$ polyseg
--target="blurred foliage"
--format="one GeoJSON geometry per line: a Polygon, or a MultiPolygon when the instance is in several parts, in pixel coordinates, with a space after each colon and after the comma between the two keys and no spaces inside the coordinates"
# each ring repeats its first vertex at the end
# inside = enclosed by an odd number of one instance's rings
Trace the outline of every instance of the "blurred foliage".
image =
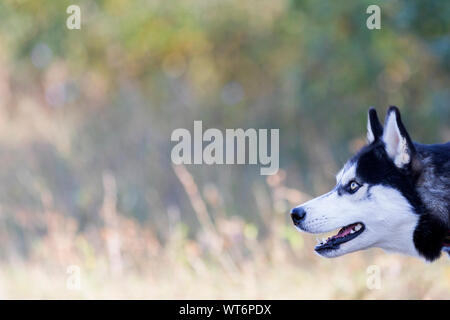
{"type": "MultiPolygon", "coordinates": [[[[333,185],[334,175],[347,157],[364,142],[367,108],[374,105],[382,116],[389,105],[398,105],[413,138],[424,143],[440,142],[450,139],[449,75],[450,67],[450,2],[433,0],[392,1],[358,0],[345,1],[201,0],[110,0],[98,1],[2,0],[0,4],[0,179],[0,199],[3,236],[7,244],[0,248],[0,258],[7,259],[14,255],[29,257],[40,239],[49,234],[45,212],[52,210],[75,220],[77,233],[83,234],[106,225],[100,211],[105,201],[104,176],[113,176],[117,184],[115,201],[119,215],[146,225],[162,243],[169,242],[173,225],[185,225],[188,238],[195,237],[199,222],[188,197],[170,164],[170,132],[179,127],[192,129],[194,120],[203,120],[204,128],[280,128],[280,165],[288,173],[285,184],[310,194],[322,193],[333,185]],[[366,29],[366,7],[371,4],[381,5],[382,30],[366,29]],[[82,30],[68,30],[65,25],[69,4],[81,5],[82,30]]],[[[270,194],[270,189],[256,166],[189,166],[204,197],[212,185],[218,192],[224,217],[239,216],[246,224],[244,235],[260,239],[274,230],[258,216],[264,197],[258,197],[256,190],[270,194]]],[[[282,226],[288,226],[285,214],[291,203],[280,201],[273,205],[273,214],[280,214],[282,226]]],[[[302,239],[284,228],[279,234],[284,234],[292,247],[302,247],[302,239]]]]}

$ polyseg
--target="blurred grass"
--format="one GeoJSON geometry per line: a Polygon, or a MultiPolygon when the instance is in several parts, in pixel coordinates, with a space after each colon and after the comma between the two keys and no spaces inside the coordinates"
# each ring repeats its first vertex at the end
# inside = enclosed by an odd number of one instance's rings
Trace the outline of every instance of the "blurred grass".
{"type": "Polygon", "coordinates": [[[223,218],[218,212],[225,209],[219,205],[219,196],[212,185],[201,195],[190,175],[184,167],[178,167],[183,184],[191,189],[190,195],[192,202],[200,201],[206,209],[203,196],[214,211],[216,219],[193,239],[188,237],[187,227],[183,223],[174,221],[170,231],[170,236],[163,245],[151,231],[152,227],[121,216],[116,210],[114,178],[106,173],[104,177],[105,198],[100,212],[104,220],[101,228],[88,230],[80,234],[75,220],[49,208],[44,209],[43,218],[48,231],[35,245],[27,261],[12,259],[13,264],[1,263],[0,274],[0,298],[50,298],[151,299],[390,299],[450,299],[450,267],[446,256],[431,265],[416,259],[383,253],[373,249],[332,260],[324,259],[313,254],[314,240],[295,231],[286,220],[283,205],[291,205],[305,196],[297,191],[287,189],[283,184],[285,172],[268,178],[269,193],[259,200],[271,204],[260,213],[270,232],[264,239],[259,239],[257,229],[239,217],[223,218]],[[81,270],[81,290],[70,290],[67,286],[69,265],[79,266],[81,270]],[[371,290],[367,288],[368,267],[373,265],[380,267],[380,288],[371,290]],[[292,195],[289,200],[283,195],[292,195]]]}
{"type": "Polygon", "coordinates": [[[0,2],[0,269],[0,298],[403,298],[450,298],[450,271],[446,257],[433,264],[372,250],[329,261],[313,254],[313,238],[296,232],[287,217],[289,208],[312,196],[326,191],[333,185],[335,172],[364,141],[367,108],[374,104],[382,115],[387,105],[397,104],[414,139],[427,143],[450,140],[449,75],[450,40],[448,36],[450,3],[439,1],[310,1],[232,0],[220,1],[182,0],[166,1],[78,1],[82,11],[82,29],[76,32],[65,29],[66,2],[45,0],[31,1],[8,0],[0,2]],[[170,162],[170,132],[179,127],[192,129],[193,120],[203,120],[205,128],[280,128],[280,174],[267,178],[259,176],[257,166],[194,166],[173,168],[170,162]],[[382,30],[372,31],[365,29],[365,10],[370,3],[382,6],[382,30]],[[381,290],[366,289],[367,266],[378,264],[382,271],[381,290]],[[81,267],[81,292],[65,288],[70,264],[81,267]]]}

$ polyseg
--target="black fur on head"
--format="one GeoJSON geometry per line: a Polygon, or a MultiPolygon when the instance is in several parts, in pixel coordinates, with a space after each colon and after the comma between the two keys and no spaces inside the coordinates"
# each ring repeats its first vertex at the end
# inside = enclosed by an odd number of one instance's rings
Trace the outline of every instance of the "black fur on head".
{"type": "Polygon", "coordinates": [[[379,121],[375,109],[371,108],[368,114],[368,136],[369,144],[361,149],[350,161],[358,163],[356,175],[370,185],[384,185],[398,190],[408,201],[416,214],[420,215],[412,240],[418,252],[426,259],[430,261],[437,259],[440,255],[445,237],[448,231],[447,223],[438,218],[424,202],[418,189],[419,182],[423,177],[423,155],[418,152],[405,127],[402,122],[400,112],[397,107],[391,106],[387,113],[384,128],[379,121]]]}
{"type": "Polygon", "coordinates": [[[372,107],[369,109],[368,116],[368,123],[367,130],[368,128],[367,137],[367,138],[370,144],[378,140],[382,137],[383,133],[383,129],[382,125],[379,120],[378,117],[376,110],[372,107]]]}

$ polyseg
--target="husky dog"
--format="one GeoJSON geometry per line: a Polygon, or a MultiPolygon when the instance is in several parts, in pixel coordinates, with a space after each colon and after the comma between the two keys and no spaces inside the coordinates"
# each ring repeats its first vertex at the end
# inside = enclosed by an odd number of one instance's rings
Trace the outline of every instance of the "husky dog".
{"type": "Polygon", "coordinates": [[[437,259],[443,250],[450,254],[450,142],[443,144],[426,145],[413,142],[404,126],[398,109],[392,105],[387,112],[384,127],[380,123],[375,109],[371,108],[368,113],[367,134],[368,144],[347,162],[336,177],[337,183],[333,190],[317,198],[311,200],[291,210],[291,217],[297,229],[311,233],[325,233],[341,228],[337,234],[319,242],[315,249],[319,255],[330,258],[373,247],[378,247],[386,250],[424,258],[429,261],[437,259]]]}

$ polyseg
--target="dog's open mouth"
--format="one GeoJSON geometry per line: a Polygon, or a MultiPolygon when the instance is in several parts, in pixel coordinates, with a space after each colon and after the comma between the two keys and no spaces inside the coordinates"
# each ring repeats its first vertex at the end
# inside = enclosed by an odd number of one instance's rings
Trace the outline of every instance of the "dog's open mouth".
{"type": "Polygon", "coordinates": [[[318,242],[320,243],[315,247],[315,251],[319,252],[323,250],[333,250],[338,249],[340,245],[351,240],[355,238],[359,235],[364,231],[365,227],[363,223],[355,223],[341,228],[338,234],[318,242]]]}

